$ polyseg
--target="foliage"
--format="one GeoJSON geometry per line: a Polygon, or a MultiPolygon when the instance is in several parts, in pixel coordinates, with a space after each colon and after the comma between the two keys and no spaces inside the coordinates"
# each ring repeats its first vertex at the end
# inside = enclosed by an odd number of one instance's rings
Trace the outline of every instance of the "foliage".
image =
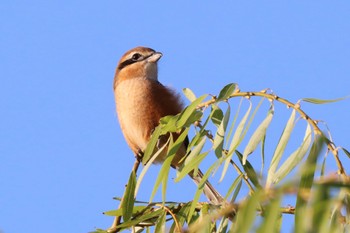
{"type": "Polygon", "coordinates": [[[308,98],[300,101],[295,104],[266,90],[259,92],[241,92],[236,84],[227,84],[217,96],[204,95],[198,98],[191,90],[185,89],[184,94],[192,102],[180,115],[163,117],[160,124],[156,129],[142,159],[143,169],[136,179],[137,162],[132,171],[119,209],[105,212],[106,215],[115,216],[116,220],[109,230],[99,230],[95,232],[116,232],[131,228],[135,232],[241,232],[280,232],[285,215],[294,215],[294,232],[348,232],[350,228],[350,179],[345,170],[339,157],[340,152],[350,157],[350,153],[344,148],[336,147],[328,132],[323,132],[315,121],[301,109],[301,101],[317,104],[322,104],[341,100],[321,100],[308,98]],[[167,202],[166,197],[168,178],[172,158],[189,133],[191,127],[196,131],[189,144],[187,157],[181,170],[177,173],[176,182],[180,182],[189,172],[198,168],[208,156],[216,155],[216,160],[212,163],[204,174],[204,180],[214,173],[218,173],[221,181],[234,171],[237,175],[232,178],[225,194],[229,204],[218,206],[198,201],[203,190],[199,186],[192,201],[187,203],[175,202],[167,202]],[[167,158],[162,165],[151,196],[148,202],[137,201],[139,186],[153,160],[163,150],[167,150],[167,158]],[[277,101],[287,107],[290,115],[281,128],[279,138],[275,137],[269,138],[269,130],[274,121],[277,101]],[[158,137],[169,132],[182,132],[175,142],[171,136],[167,143],[156,154],[152,154],[157,143],[158,137]],[[329,158],[328,154],[332,154],[338,170],[336,174],[326,174],[329,158]],[[153,197],[161,186],[163,202],[154,202],[153,197]],[[303,137],[292,138],[293,131],[299,132],[306,122],[303,137]],[[268,100],[267,115],[262,119],[263,114],[257,114],[267,102],[263,100],[268,100]],[[289,197],[295,202],[283,207],[283,200],[289,197]],[[233,115],[231,103],[239,97],[240,102],[234,105],[235,112],[233,115]],[[252,100],[253,96],[262,100],[257,103],[252,100]],[[242,191],[249,190],[247,194],[242,191]]]}

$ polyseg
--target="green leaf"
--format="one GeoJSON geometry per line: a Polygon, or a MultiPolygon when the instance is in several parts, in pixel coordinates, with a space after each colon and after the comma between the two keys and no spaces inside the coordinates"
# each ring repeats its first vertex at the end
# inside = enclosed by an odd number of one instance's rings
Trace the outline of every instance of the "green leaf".
{"type": "MultiPolygon", "coordinates": [[[[107,211],[102,214],[104,214],[108,216],[122,216],[123,212],[122,208],[115,210],[107,211]]],[[[134,206],[133,208],[132,215],[137,214],[144,211],[148,208],[150,207],[146,206],[142,205],[144,206],[134,206]]]]}
{"type": "Polygon", "coordinates": [[[223,147],[224,139],[228,123],[228,122],[230,118],[230,107],[228,104],[228,107],[224,116],[217,130],[214,140],[213,144],[213,148],[217,157],[217,158],[221,158],[222,156],[223,147]]]}
{"type": "Polygon", "coordinates": [[[142,181],[145,175],[148,170],[152,165],[154,161],[165,149],[168,145],[170,140],[170,136],[168,140],[160,149],[159,148],[156,152],[150,159],[143,168],[139,176],[139,180],[138,178],[135,191],[135,195],[136,197],[136,193],[137,194],[142,181]]]}
{"type": "Polygon", "coordinates": [[[345,97],[335,99],[325,100],[313,98],[304,98],[302,99],[303,101],[315,104],[323,104],[337,102],[341,101],[345,99],[349,98],[349,96],[345,97]]]}
{"type": "Polygon", "coordinates": [[[203,115],[203,112],[198,110],[194,112],[188,119],[188,120],[185,125],[180,128],[185,127],[191,127],[189,126],[197,121],[200,121],[203,115]]]}
{"type": "Polygon", "coordinates": [[[178,173],[176,178],[173,180],[176,182],[178,182],[184,178],[190,171],[198,169],[198,167],[201,161],[207,156],[209,152],[208,151],[201,154],[200,154],[194,158],[184,166],[180,169],[179,168],[179,173],[178,173]]]}
{"type": "Polygon", "coordinates": [[[243,165],[245,164],[248,156],[250,154],[254,151],[263,138],[266,133],[267,128],[269,125],[272,119],[273,115],[273,111],[271,110],[270,110],[267,116],[259,126],[253,134],[248,143],[244,151],[243,156],[243,160],[242,158],[243,165]]]}
{"type": "Polygon", "coordinates": [[[121,205],[122,209],[122,213],[124,221],[128,221],[131,218],[133,210],[134,205],[135,195],[136,175],[134,171],[132,171],[130,175],[129,180],[127,185],[126,190],[123,197],[121,205]]]}
{"type": "Polygon", "coordinates": [[[333,210],[332,210],[330,222],[330,230],[326,233],[335,233],[344,232],[348,233],[349,232],[349,228],[348,224],[339,224],[339,218],[341,215],[341,213],[338,206],[335,206],[333,210]],[[343,227],[344,225],[344,229],[343,227]]]}
{"type": "MultiPolygon", "coordinates": [[[[172,154],[167,156],[164,162],[163,163],[158,175],[155,183],[151,194],[150,200],[149,202],[151,203],[161,183],[163,183],[163,187],[166,186],[168,178],[169,171],[171,166],[171,163],[175,155],[175,153],[172,154]]],[[[163,203],[165,200],[165,191],[163,188],[162,191],[163,203]]],[[[172,140],[172,134],[170,138],[170,143],[172,140]]]]}
{"type": "Polygon", "coordinates": [[[220,222],[220,223],[216,232],[219,233],[223,233],[228,232],[228,228],[229,222],[230,224],[229,218],[225,217],[223,217],[220,222]]]}
{"type": "Polygon", "coordinates": [[[205,186],[205,184],[209,177],[212,171],[217,167],[217,163],[213,163],[205,173],[202,178],[200,184],[199,182],[198,187],[197,189],[190,208],[189,213],[187,220],[189,222],[192,217],[193,214],[195,210],[197,204],[199,200],[200,196],[203,192],[203,190],[205,186]]]}
{"type": "Polygon", "coordinates": [[[342,147],[341,148],[348,157],[350,158],[350,152],[346,149],[342,147]]]}
{"type": "Polygon", "coordinates": [[[169,132],[177,132],[179,128],[176,125],[177,120],[178,120],[180,115],[179,114],[174,116],[170,115],[166,116],[161,118],[160,121],[161,129],[161,133],[159,134],[165,134],[169,132]]]}
{"type": "Polygon", "coordinates": [[[229,149],[229,151],[225,160],[225,164],[224,164],[222,173],[219,182],[221,182],[226,174],[227,170],[229,166],[234,152],[241,142],[243,138],[242,133],[247,120],[251,110],[252,105],[250,101],[249,102],[250,104],[248,109],[244,116],[238,125],[236,130],[233,136],[229,149]]]}
{"type": "Polygon", "coordinates": [[[224,100],[225,100],[230,97],[233,92],[234,92],[236,88],[236,84],[235,83],[231,83],[227,85],[220,91],[219,95],[216,100],[218,102],[224,100]]]}
{"type": "Polygon", "coordinates": [[[143,214],[144,215],[139,215],[137,218],[123,223],[117,226],[117,228],[121,229],[125,229],[136,225],[140,223],[141,222],[147,221],[147,220],[153,223],[157,220],[160,215],[163,214],[164,210],[163,209],[159,209],[157,210],[148,212],[143,214]]]}
{"type": "Polygon", "coordinates": [[[144,153],[142,160],[142,164],[145,165],[148,161],[154,152],[155,148],[162,130],[160,126],[157,126],[152,134],[150,141],[149,141],[145,150],[144,153]]]}
{"type": "Polygon", "coordinates": [[[120,208],[116,210],[104,211],[106,212],[102,213],[108,216],[122,216],[123,212],[122,214],[122,208],[120,208]]]}
{"type": "Polygon", "coordinates": [[[212,119],[212,120],[214,123],[215,125],[215,121],[218,122],[219,125],[221,121],[223,116],[221,109],[220,109],[214,104],[213,103],[210,114],[202,124],[202,126],[199,132],[197,132],[195,136],[192,139],[188,147],[188,151],[193,147],[197,145],[202,138],[202,137],[206,137],[206,135],[208,132],[208,130],[206,130],[206,127],[210,120],[212,119]],[[221,118],[216,114],[221,114],[222,116],[221,118]],[[211,118],[220,118],[218,119],[213,119],[211,118]],[[221,111],[221,113],[219,113],[220,111],[221,111]],[[215,115],[217,116],[214,116],[215,115]]]}
{"type": "Polygon", "coordinates": [[[246,172],[248,177],[254,185],[255,187],[260,188],[261,188],[258,177],[255,171],[253,166],[250,164],[248,160],[244,161],[247,163],[243,164],[243,156],[240,152],[236,150],[237,151],[235,151],[240,161],[241,162],[245,172],[246,172]]]}
{"type": "Polygon", "coordinates": [[[302,171],[302,175],[300,187],[310,189],[313,184],[314,178],[314,174],[316,170],[317,160],[321,150],[324,145],[324,141],[323,136],[320,136],[316,135],[308,156],[305,163],[303,164],[302,171]]]}
{"type": "Polygon", "coordinates": [[[245,114],[239,123],[235,131],[231,141],[230,148],[229,150],[234,150],[240,143],[243,138],[242,134],[244,130],[244,125],[245,127],[246,123],[251,111],[252,105],[251,101],[249,101],[249,106],[245,114]]]}
{"type": "Polygon", "coordinates": [[[279,218],[281,218],[280,206],[281,198],[280,196],[276,196],[278,197],[274,197],[267,207],[265,211],[263,212],[264,220],[263,220],[261,225],[257,230],[256,232],[259,233],[272,232],[270,233],[277,232],[275,233],[280,232],[279,228],[277,223],[279,218]]]}
{"type": "Polygon", "coordinates": [[[187,153],[188,152],[192,149],[191,148],[197,145],[204,136],[205,138],[208,131],[207,129],[206,131],[206,127],[210,120],[213,114],[213,112],[212,110],[210,114],[207,118],[201,128],[199,132],[197,132],[193,138],[191,140],[187,149],[187,153]]]}
{"type": "Polygon", "coordinates": [[[261,191],[258,190],[257,192],[253,193],[254,194],[245,201],[244,202],[240,208],[239,212],[238,210],[236,225],[234,222],[231,227],[234,227],[233,231],[229,231],[231,232],[238,233],[246,233],[251,232],[252,228],[253,228],[254,224],[253,224],[257,214],[256,215],[256,210],[259,206],[259,202],[261,198],[261,191]]]}
{"type": "Polygon", "coordinates": [[[183,92],[187,99],[192,102],[196,99],[196,97],[192,90],[188,88],[183,88],[183,92]]]}
{"type": "Polygon", "coordinates": [[[167,185],[169,173],[170,167],[171,169],[171,164],[173,159],[180,148],[180,147],[184,146],[183,143],[187,136],[189,129],[190,128],[186,128],[180,135],[176,140],[174,143],[172,143],[169,145],[168,154],[165,160],[159,173],[158,178],[161,177],[162,177],[162,191],[163,205],[166,199],[165,196],[166,195],[167,185]]]}
{"type": "Polygon", "coordinates": [[[291,135],[293,129],[295,124],[294,125],[296,112],[294,109],[284,129],[277,146],[276,148],[269,167],[268,172],[267,178],[266,187],[270,187],[273,181],[272,180],[274,177],[275,172],[284,152],[291,135]]]}
{"type": "Polygon", "coordinates": [[[242,174],[238,176],[234,181],[228,190],[226,196],[225,194],[225,198],[227,201],[229,197],[234,190],[235,190],[235,192],[230,202],[234,203],[235,200],[240,190],[242,182],[243,174],[242,174]]]}
{"type": "Polygon", "coordinates": [[[295,221],[295,229],[300,230],[306,232],[304,228],[305,225],[301,225],[305,219],[304,213],[308,203],[305,199],[305,194],[311,193],[311,189],[314,182],[314,177],[316,169],[318,156],[319,156],[321,151],[324,144],[324,140],[323,136],[316,135],[308,156],[301,170],[301,177],[299,186],[299,190],[297,196],[296,206],[295,221]]]}
{"type": "MultiPolygon", "coordinates": [[[[260,108],[262,104],[265,99],[266,98],[262,98],[259,102],[258,104],[255,108],[253,112],[249,118],[249,120],[243,131],[242,136],[240,136],[241,139],[239,140],[243,140],[243,139],[247,133],[256,114],[260,108]]],[[[249,102],[251,103],[250,100],[249,102]]]]}
{"type": "Polygon", "coordinates": [[[280,181],[281,180],[293,170],[300,162],[303,159],[307,152],[311,144],[312,140],[312,134],[310,125],[308,123],[306,130],[304,138],[302,143],[300,147],[295,150],[281,166],[271,178],[272,183],[276,183],[280,181]]]}
{"type": "Polygon", "coordinates": [[[183,146],[183,144],[185,140],[186,139],[190,128],[185,128],[182,132],[178,137],[174,143],[170,145],[169,144],[168,155],[169,156],[177,153],[181,146],[183,146]]]}
{"type": "Polygon", "coordinates": [[[177,182],[184,178],[188,173],[194,169],[198,169],[197,168],[199,164],[205,157],[209,152],[205,152],[200,155],[199,155],[202,150],[204,146],[206,141],[206,137],[202,137],[201,140],[197,146],[193,148],[190,153],[186,158],[183,165],[180,167],[179,172],[177,175],[177,176],[174,181],[177,182]]]}
{"type": "MultiPolygon", "coordinates": [[[[176,215],[177,222],[179,223],[179,226],[183,226],[186,220],[186,218],[190,209],[191,202],[189,203],[184,204],[176,215]]],[[[180,229],[177,229],[177,225],[175,221],[174,221],[169,231],[170,232],[180,232],[180,229]]]]}
{"type": "Polygon", "coordinates": [[[327,157],[326,155],[323,159],[320,172],[320,176],[324,176],[325,175],[326,161],[327,157]]]}
{"type": "MultiPolygon", "coordinates": [[[[329,194],[329,187],[319,185],[321,186],[316,186],[313,190],[313,202],[311,207],[313,211],[312,220],[312,231],[317,232],[322,232],[322,229],[327,228],[328,228],[329,224],[329,216],[332,204],[332,200],[330,195],[329,194]]],[[[325,231],[328,232],[330,231],[325,231]]]]}
{"type": "Polygon", "coordinates": [[[218,128],[221,123],[224,115],[223,116],[223,111],[216,105],[212,105],[211,108],[211,119],[215,126],[218,128]]]}
{"type": "Polygon", "coordinates": [[[261,162],[262,160],[261,165],[261,169],[260,173],[262,177],[264,169],[265,161],[265,148],[266,134],[265,134],[262,139],[261,142],[261,162]]]}
{"type": "Polygon", "coordinates": [[[231,138],[233,131],[234,128],[240,112],[241,107],[243,100],[243,98],[241,98],[241,99],[234,116],[233,119],[232,124],[231,122],[230,127],[226,137],[226,141],[225,148],[228,148],[229,146],[229,141],[231,141],[231,138]]]}
{"type": "Polygon", "coordinates": [[[166,216],[166,212],[165,209],[158,219],[157,223],[156,223],[154,232],[157,233],[161,233],[165,232],[165,224],[166,216]]]}
{"type": "Polygon", "coordinates": [[[183,128],[181,127],[186,126],[191,123],[192,123],[193,119],[191,119],[191,117],[196,116],[198,116],[198,113],[195,113],[197,106],[208,96],[206,95],[202,95],[202,96],[198,98],[194,101],[188,106],[183,110],[179,117],[179,118],[176,123],[177,128],[183,128]]]}

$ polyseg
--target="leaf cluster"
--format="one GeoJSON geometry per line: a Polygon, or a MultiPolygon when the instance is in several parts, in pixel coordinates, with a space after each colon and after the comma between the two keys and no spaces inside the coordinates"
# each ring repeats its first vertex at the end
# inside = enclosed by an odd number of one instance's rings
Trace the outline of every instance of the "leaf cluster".
{"type": "Polygon", "coordinates": [[[317,104],[322,104],[340,100],[321,100],[309,98],[293,103],[265,90],[258,92],[241,92],[236,84],[227,84],[217,96],[204,95],[197,98],[191,90],[184,88],[184,94],[192,102],[179,115],[163,117],[160,124],[155,130],[142,159],[143,167],[139,176],[136,176],[136,171],[132,171],[119,208],[105,213],[118,219],[108,231],[98,230],[96,232],[114,232],[132,228],[133,232],[249,232],[280,232],[286,215],[294,216],[292,228],[295,232],[345,232],[350,229],[350,179],[343,166],[339,154],[341,152],[348,156],[344,159],[350,159],[350,153],[344,148],[336,147],[328,132],[324,133],[318,126],[318,122],[314,120],[301,109],[301,101],[317,104]],[[191,128],[195,132],[189,143],[187,156],[174,181],[179,182],[191,171],[195,171],[209,158],[215,155],[204,174],[203,180],[193,195],[193,200],[187,203],[177,202],[168,202],[166,198],[171,162],[179,148],[189,134],[191,128]],[[217,175],[220,181],[229,180],[224,196],[230,204],[214,205],[199,201],[203,190],[203,183],[213,175],[217,175]],[[155,182],[149,201],[145,202],[136,201],[140,185],[150,166],[157,156],[165,151],[167,155],[155,182]],[[288,107],[290,116],[285,121],[278,137],[269,138],[269,132],[275,116],[277,102],[288,107]],[[159,137],[170,132],[180,132],[180,136],[174,140],[171,135],[164,146],[155,150],[159,137]],[[337,174],[327,174],[328,154],[332,154],[338,169],[337,174]],[[305,124],[303,136],[293,137],[296,126],[301,127],[305,124]],[[162,202],[156,202],[152,200],[161,186],[162,202]],[[239,98],[239,102],[232,107],[230,103],[239,98]],[[253,97],[260,98],[259,102],[252,101],[253,97]],[[283,206],[287,197],[290,204],[283,206]],[[268,138],[270,144],[266,144],[268,138]]]}

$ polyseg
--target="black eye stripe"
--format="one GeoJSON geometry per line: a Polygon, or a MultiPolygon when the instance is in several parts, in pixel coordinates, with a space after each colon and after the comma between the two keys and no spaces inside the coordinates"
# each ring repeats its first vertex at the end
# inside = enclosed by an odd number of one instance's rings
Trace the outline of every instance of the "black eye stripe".
{"type": "Polygon", "coordinates": [[[136,62],[138,62],[132,59],[127,59],[129,60],[126,60],[119,64],[118,69],[121,70],[125,67],[136,62]]]}
{"type": "Polygon", "coordinates": [[[154,54],[150,54],[149,56],[143,57],[141,58],[143,59],[135,60],[132,58],[126,60],[119,64],[118,69],[119,70],[121,70],[127,66],[134,63],[142,61],[148,58],[154,54]]]}

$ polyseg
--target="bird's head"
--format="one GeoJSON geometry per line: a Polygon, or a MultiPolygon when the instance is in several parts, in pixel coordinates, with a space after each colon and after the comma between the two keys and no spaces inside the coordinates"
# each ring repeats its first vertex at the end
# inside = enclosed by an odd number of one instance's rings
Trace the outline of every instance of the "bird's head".
{"type": "Polygon", "coordinates": [[[158,76],[158,71],[157,64],[158,60],[162,57],[162,53],[156,51],[150,48],[142,47],[136,47],[126,52],[121,58],[118,64],[117,68],[114,83],[115,81],[114,88],[117,82],[118,83],[124,80],[135,78],[146,78],[150,79],[157,80],[158,76]]]}

